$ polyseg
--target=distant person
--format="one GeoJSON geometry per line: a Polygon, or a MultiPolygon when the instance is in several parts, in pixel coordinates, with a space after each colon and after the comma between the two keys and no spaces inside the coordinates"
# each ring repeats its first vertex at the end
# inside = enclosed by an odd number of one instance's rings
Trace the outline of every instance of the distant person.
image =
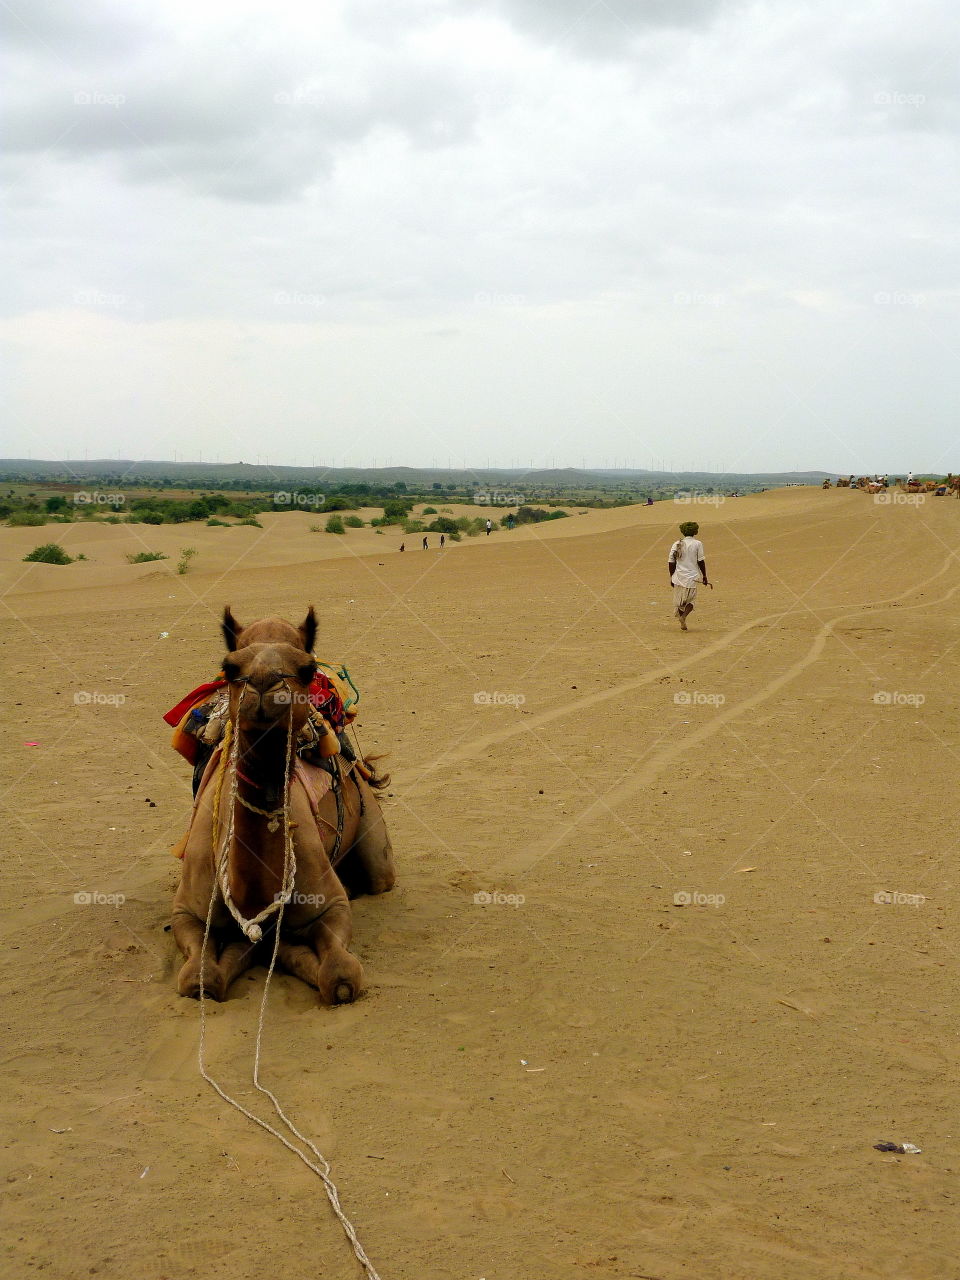
{"type": "Polygon", "coordinates": [[[445,545],[445,534],[441,532],[439,544],[441,549],[443,549],[445,545]]]}
{"type": "Polygon", "coordinates": [[[911,470],[908,474],[906,483],[909,485],[915,482],[913,474],[911,470]]]}
{"type": "Polygon", "coordinates": [[[654,501],[653,498],[648,496],[645,505],[650,506],[654,505],[654,501]]]}
{"type": "Polygon", "coordinates": [[[486,531],[486,535],[489,536],[492,530],[492,522],[490,518],[488,518],[485,525],[486,531]]]}
{"type": "Polygon", "coordinates": [[[428,539],[425,535],[422,540],[422,547],[424,550],[428,549],[428,539]]]}
{"type": "Polygon", "coordinates": [[[399,550],[401,553],[405,551],[405,544],[401,543],[399,550]]]}
{"type": "Polygon", "coordinates": [[[689,521],[679,524],[681,538],[670,548],[669,565],[670,581],[674,589],[674,616],[679,619],[681,629],[687,631],[686,619],[693,610],[700,581],[712,587],[708,580],[704,557],[704,546],[697,536],[700,527],[697,522],[689,521]]]}
{"type": "Polygon", "coordinates": [[[508,530],[512,530],[515,525],[515,516],[511,511],[506,517],[506,523],[508,530]]]}

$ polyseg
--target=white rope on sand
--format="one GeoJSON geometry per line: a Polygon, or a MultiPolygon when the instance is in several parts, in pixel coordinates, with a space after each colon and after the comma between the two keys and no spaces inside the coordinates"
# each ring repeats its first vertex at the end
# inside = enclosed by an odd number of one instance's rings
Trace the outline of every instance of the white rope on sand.
{"type": "MultiPolygon", "coordinates": [[[[288,725],[284,803],[284,832],[285,844],[283,890],[275,902],[251,921],[244,920],[229,895],[228,875],[221,876],[216,865],[202,944],[199,976],[200,1024],[198,1063],[201,1076],[223,1100],[277,1139],[321,1179],[331,1206],[369,1280],[381,1279],[358,1239],[355,1229],[341,1208],[338,1191],[330,1175],[330,1165],[316,1145],[301,1133],[285,1114],[275,1094],[259,1081],[262,1034],[269,988],[278,955],[283,909],[292,891],[295,874],[295,862],[290,817],[290,766],[293,737],[292,713],[288,725]],[[277,1114],[289,1131],[310,1150],[315,1159],[311,1160],[280,1131],[228,1094],[206,1069],[205,1060],[206,1014],[205,1010],[204,965],[219,881],[226,905],[247,937],[256,942],[261,938],[260,922],[276,910],[275,937],[259,1012],[252,1081],[257,1090],[269,1098],[277,1114]]],[[[213,849],[214,857],[226,873],[227,856],[233,839],[239,734],[235,732],[229,765],[233,767],[229,822],[223,849],[219,858],[213,849]]]]}

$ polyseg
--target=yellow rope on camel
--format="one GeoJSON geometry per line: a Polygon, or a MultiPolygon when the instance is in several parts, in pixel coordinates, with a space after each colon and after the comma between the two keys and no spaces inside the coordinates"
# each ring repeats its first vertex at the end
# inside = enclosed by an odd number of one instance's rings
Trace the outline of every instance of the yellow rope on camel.
{"type": "Polygon", "coordinates": [[[212,827],[212,844],[215,858],[219,840],[219,817],[220,803],[223,783],[226,772],[233,726],[232,720],[227,718],[224,736],[221,743],[221,756],[218,767],[213,800],[212,827]]]}

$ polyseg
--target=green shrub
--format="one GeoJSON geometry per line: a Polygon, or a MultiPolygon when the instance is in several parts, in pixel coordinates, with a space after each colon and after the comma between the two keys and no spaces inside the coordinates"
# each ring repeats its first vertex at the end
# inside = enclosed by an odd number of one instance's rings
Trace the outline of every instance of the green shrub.
{"type": "Polygon", "coordinates": [[[139,518],[142,523],[153,525],[159,525],[163,523],[163,515],[158,511],[148,510],[143,512],[139,513],[139,518]]]}
{"type": "Polygon", "coordinates": [[[211,518],[206,521],[207,527],[230,527],[228,522],[220,520],[216,518],[211,518]]]}
{"type": "Polygon", "coordinates": [[[354,515],[351,515],[344,518],[344,524],[350,528],[361,528],[364,526],[364,522],[361,518],[354,515]]]}
{"type": "Polygon", "coordinates": [[[126,557],[129,563],[133,564],[157,561],[168,558],[164,553],[156,552],[144,551],[142,552],[128,554],[126,557]]]}
{"type": "Polygon", "coordinates": [[[431,522],[428,527],[428,531],[440,533],[441,532],[451,536],[459,532],[457,523],[448,517],[442,516],[438,516],[438,518],[431,522]]]}
{"type": "Polygon", "coordinates": [[[412,501],[396,499],[386,501],[383,505],[384,514],[383,523],[399,523],[408,517],[412,505],[412,501]]]}
{"type": "Polygon", "coordinates": [[[249,526],[263,529],[262,525],[254,516],[248,516],[239,520],[238,524],[242,526],[249,526]]]}
{"type": "Polygon", "coordinates": [[[426,516],[429,515],[437,515],[436,507],[428,506],[423,509],[422,515],[426,516]]]}
{"type": "Polygon", "coordinates": [[[191,547],[182,548],[179,559],[176,566],[176,571],[179,575],[183,575],[187,573],[191,559],[198,554],[196,549],[191,547]]]}
{"type": "Polygon", "coordinates": [[[25,510],[14,511],[7,520],[10,527],[30,527],[43,526],[46,522],[46,516],[37,511],[25,510]]]}
{"type": "Polygon", "coordinates": [[[425,527],[422,521],[415,519],[407,519],[402,522],[402,529],[405,534],[413,534],[423,532],[425,527]]]}
{"type": "Polygon", "coordinates": [[[335,534],[345,534],[345,529],[343,519],[337,515],[330,515],[325,526],[325,532],[335,534]]]}
{"type": "Polygon", "coordinates": [[[61,565],[71,564],[73,560],[61,545],[53,543],[36,546],[30,553],[23,557],[24,561],[47,563],[61,565]]]}

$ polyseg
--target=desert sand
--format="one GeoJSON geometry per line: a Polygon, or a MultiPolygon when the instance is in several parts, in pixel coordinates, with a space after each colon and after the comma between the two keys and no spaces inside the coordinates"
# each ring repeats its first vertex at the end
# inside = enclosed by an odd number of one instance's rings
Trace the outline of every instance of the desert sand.
{"type": "MultiPolygon", "coordinates": [[[[342,538],[310,532],[310,513],[264,515],[258,528],[74,526],[0,530],[4,689],[3,1009],[4,1275],[113,1280],[355,1280],[361,1273],[315,1177],[269,1136],[227,1107],[197,1075],[198,1006],[175,992],[178,955],[166,926],[179,865],[169,854],[190,813],[189,769],[171,749],[161,714],[218,667],[223,603],[244,622],[274,611],[298,621],[311,602],[321,615],[319,655],[346,661],[363,692],[358,734],[365,752],[388,752],[393,781],[385,804],[400,876],[394,893],[354,902],[355,946],[370,988],[356,1005],[329,1010],[298,980],[279,974],[270,989],[262,1077],[330,1160],[344,1206],[383,1280],[874,1280],[960,1277],[960,1152],[955,783],[960,742],[960,501],[879,504],[860,492],[790,489],[708,505],[616,509],[421,552],[419,536],[356,530],[342,538]],[[686,635],[672,618],[665,555],[681,518],[698,518],[715,591],[703,590],[686,635]],[[89,561],[64,567],[21,563],[27,549],[55,538],[89,561]],[[919,1145],[915,1156],[876,1152],[883,1139],[919,1145]],[[129,566],[128,552],[163,550],[170,560],[129,566]],[[172,568],[182,546],[199,552],[185,577],[172,568]]],[[[223,1085],[266,1116],[249,1080],[263,969],[241,979],[208,1021],[208,1064],[223,1085]]]]}

